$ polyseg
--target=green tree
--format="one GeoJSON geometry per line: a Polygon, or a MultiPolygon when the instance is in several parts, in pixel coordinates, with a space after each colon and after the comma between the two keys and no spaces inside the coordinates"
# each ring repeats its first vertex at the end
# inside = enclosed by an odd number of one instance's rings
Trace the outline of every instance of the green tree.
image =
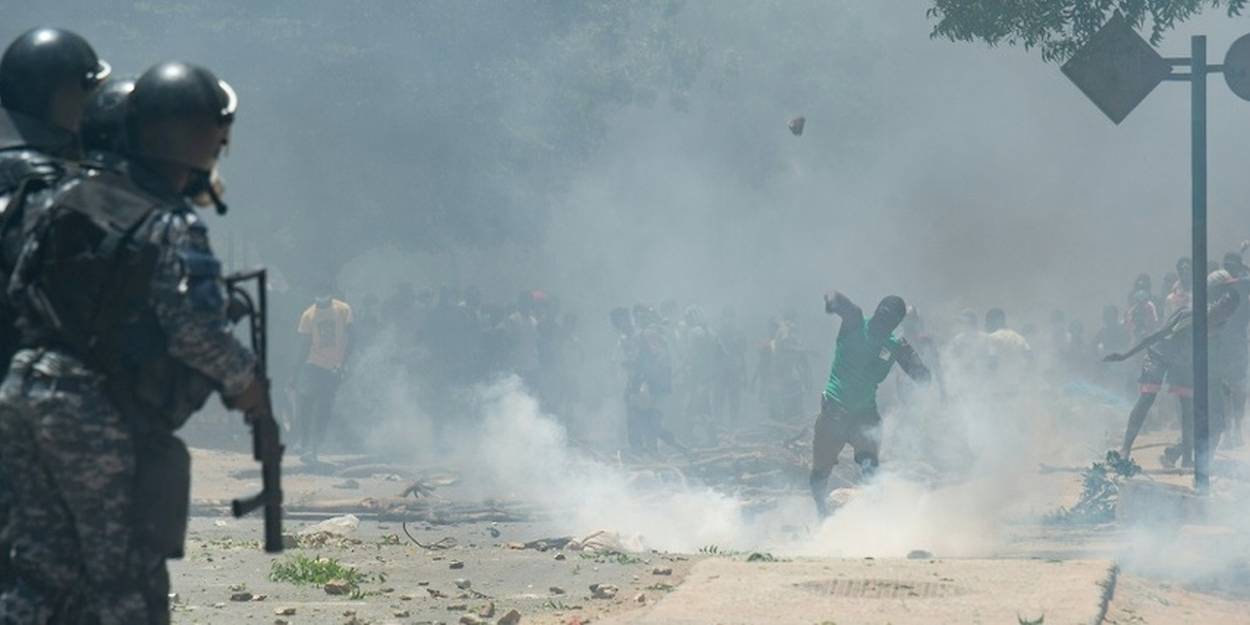
{"type": "Polygon", "coordinates": [[[1021,45],[1026,49],[1039,48],[1046,62],[1061,62],[1069,58],[1117,10],[1137,28],[1149,27],[1151,44],[1158,45],[1166,32],[1209,7],[1225,10],[1230,17],[1240,15],[1250,0],[934,0],[934,6],[927,10],[928,18],[935,22],[931,36],[965,42],[982,41],[991,45],[1021,45]]]}

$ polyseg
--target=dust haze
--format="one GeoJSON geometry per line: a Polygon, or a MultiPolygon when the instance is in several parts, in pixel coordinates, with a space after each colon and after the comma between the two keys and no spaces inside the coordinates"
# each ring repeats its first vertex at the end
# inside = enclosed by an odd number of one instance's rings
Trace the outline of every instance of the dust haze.
{"type": "MultiPolygon", "coordinates": [[[[785,1],[491,2],[286,2],[264,3],[47,2],[6,7],[7,37],[38,23],[77,29],[124,76],[168,57],[203,63],[234,85],[242,102],[223,173],[232,210],[226,218],[208,218],[216,250],[232,268],[263,264],[275,275],[273,332],[275,378],[297,363],[296,318],[326,280],[359,311],[378,315],[378,328],[361,344],[338,399],[336,418],[349,451],[463,469],[483,497],[517,497],[550,509],[569,534],[608,527],[648,548],[692,551],[708,545],[802,556],[903,556],[917,548],[951,556],[993,555],[1010,522],[1039,519],[1056,495],[1032,484],[1039,463],[1083,465],[1098,459],[1122,429],[1128,405],[1086,404],[1035,389],[1005,405],[990,384],[954,400],[928,395],[905,408],[893,400],[894,379],[882,386],[885,432],[882,473],[822,526],[804,490],[760,508],[747,492],[629,471],[617,461],[624,442],[620,368],[609,310],[639,303],[697,305],[713,323],[731,306],[751,349],[766,336],[767,320],[794,310],[817,386],[804,400],[805,419],[815,414],[838,323],[823,313],[822,292],[838,288],[869,311],[884,294],[899,294],[923,314],[930,332],[948,339],[960,309],[1004,308],[1012,328],[1042,328],[1054,309],[1096,331],[1104,304],[1122,306],[1137,273],[1148,273],[1157,285],[1189,243],[1188,93],[1166,82],[1119,127],[1109,123],[1059,71],[1030,52],[930,40],[924,2],[785,1]],[[384,320],[385,306],[405,284],[438,300],[441,287],[476,289],[504,320],[518,294],[539,291],[577,319],[578,356],[555,385],[576,385],[577,395],[554,407],[507,366],[487,365],[471,380],[454,371],[437,347],[415,360],[406,346],[420,328],[403,312],[384,320]],[[785,126],[797,114],[808,120],[800,137],[785,126]]],[[[1210,248],[1215,259],[1250,236],[1245,146],[1250,145],[1250,110],[1212,78],[1210,104],[1210,248]]],[[[1216,12],[1169,34],[1161,50],[1184,55],[1190,32],[1207,33],[1213,50],[1223,50],[1246,26],[1216,12]]],[[[749,421],[763,410],[749,393],[742,409],[749,421]]]]}

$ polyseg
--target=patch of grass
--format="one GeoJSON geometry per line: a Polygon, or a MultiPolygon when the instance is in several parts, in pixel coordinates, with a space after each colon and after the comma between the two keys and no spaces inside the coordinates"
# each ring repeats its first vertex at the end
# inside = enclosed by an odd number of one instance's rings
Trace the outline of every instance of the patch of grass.
{"type": "Polygon", "coordinates": [[[277,582],[285,582],[300,585],[323,585],[333,580],[343,580],[355,591],[361,583],[368,581],[367,575],[332,558],[312,557],[298,554],[281,560],[275,560],[271,566],[269,580],[277,582]]]}
{"type": "Polygon", "coordinates": [[[639,557],[626,553],[614,551],[609,552],[587,553],[584,552],[579,554],[582,559],[593,560],[598,563],[612,563],[624,565],[637,564],[642,564],[646,562],[639,557]]]}
{"type": "Polygon", "coordinates": [[[786,561],[766,552],[752,552],[729,550],[723,550],[716,545],[708,545],[698,549],[699,553],[707,555],[739,559],[743,559],[748,562],[781,562],[786,561]]]}
{"type": "Polygon", "coordinates": [[[582,609],[582,606],[578,605],[571,605],[562,601],[554,600],[547,600],[543,605],[544,608],[556,611],[569,611],[582,609]]]}
{"type": "Polygon", "coordinates": [[[1141,467],[1130,458],[1123,457],[1116,451],[1112,450],[1107,452],[1104,462],[1095,462],[1089,468],[1082,471],[1082,492],[1076,504],[1070,508],[1063,507],[1045,516],[1044,521],[1049,524],[1093,524],[1110,522],[1114,520],[1119,487],[1123,480],[1130,478],[1141,472],[1141,467]]]}

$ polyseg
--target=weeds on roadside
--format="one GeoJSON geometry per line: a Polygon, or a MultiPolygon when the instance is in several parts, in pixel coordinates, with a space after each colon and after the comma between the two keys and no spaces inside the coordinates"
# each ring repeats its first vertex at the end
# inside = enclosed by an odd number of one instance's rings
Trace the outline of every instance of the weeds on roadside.
{"type": "Polygon", "coordinates": [[[764,552],[753,552],[729,550],[723,550],[718,546],[713,544],[704,546],[699,548],[698,552],[702,554],[737,559],[743,559],[747,562],[781,562],[786,560],[779,558],[770,553],[764,552]]]}
{"type": "MultiPolygon", "coordinates": [[[[285,582],[300,585],[323,585],[331,581],[339,580],[347,584],[353,595],[360,592],[359,588],[360,584],[370,581],[372,576],[363,573],[332,558],[312,557],[299,554],[280,560],[274,560],[268,578],[275,582],[285,582]]],[[[380,581],[384,581],[385,577],[377,576],[380,581]]]]}
{"type": "Polygon", "coordinates": [[[587,560],[593,560],[598,563],[612,563],[624,565],[639,564],[645,563],[644,559],[626,553],[615,551],[608,551],[606,552],[589,553],[583,552],[579,554],[580,558],[587,560]]]}

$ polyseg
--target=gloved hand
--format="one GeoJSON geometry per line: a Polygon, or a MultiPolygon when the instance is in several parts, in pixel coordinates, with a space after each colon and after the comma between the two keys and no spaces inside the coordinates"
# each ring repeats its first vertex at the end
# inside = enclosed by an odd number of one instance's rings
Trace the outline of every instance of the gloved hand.
{"type": "Polygon", "coordinates": [[[245,413],[251,413],[264,409],[268,399],[269,385],[267,380],[257,376],[247,388],[236,396],[225,398],[225,403],[228,408],[245,413]]]}

